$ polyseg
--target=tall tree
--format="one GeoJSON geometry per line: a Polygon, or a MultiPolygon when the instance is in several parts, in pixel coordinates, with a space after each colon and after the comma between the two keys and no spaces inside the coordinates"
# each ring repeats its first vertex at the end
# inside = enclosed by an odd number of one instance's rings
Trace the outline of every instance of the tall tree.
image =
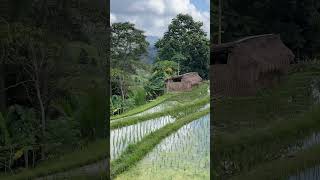
{"type": "Polygon", "coordinates": [[[140,60],[141,56],[147,53],[148,41],[147,43],[146,38],[143,31],[136,28],[134,24],[127,22],[123,22],[125,23],[119,22],[121,23],[113,23],[111,29],[112,29],[111,44],[111,67],[118,67],[124,70],[131,70],[130,61],[135,61],[140,60]]]}
{"type": "Polygon", "coordinates": [[[126,81],[129,73],[134,73],[133,61],[139,61],[144,54],[147,53],[148,42],[147,42],[143,31],[136,28],[134,24],[127,22],[122,22],[118,23],[113,23],[111,28],[112,32],[111,41],[111,76],[112,94],[115,95],[120,94],[124,102],[127,95],[127,91],[128,81],[126,81]]]}
{"type": "Polygon", "coordinates": [[[172,21],[168,27],[168,31],[164,34],[163,38],[156,42],[155,46],[158,48],[158,52],[159,60],[169,60],[176,61],[179,65],[180,72],[183,73],[194,71],[198,72],[203,78],[208,78],[209,46],[209,41],[203,29],[202,30],[203,23],[194,21],[190,15],[182,14],[178,14],[172,21]]]}
{"type": "MultiPolygon", "coordinates": [[[[9,51],[7,53],[6,63],[13,65],[17,68],[20,68],[23,79],[14,86],[23,84],[26,92],[28,92],[30,103],[38,110],[40,117],[42,143],[46,142],[45,141],[47,112],[50,102],[55,95],[57,88],[56,84],[59,79],[57,64],[56,60],[59,55],[60,46],[54,42],[45,39],[46,35],[42,29],[34,28],[27,26],[16,24],[11,25],[14,27],[10,33],[10,37],[7,39],[9,51]]],[[[44,151],[42,151],[42,158],[44,158],[44,151]]]]}
{"type": "Polygon", "coordinates": [[[219,14],[218,15],[219,20],[218,21],[219,26],[218,35],[218,44],[221,44],[222,28],[222,23],[221,25],[222,21],[222,3],[221,5],[222,1],[223,0],[219,0],[219,4],[218,11],[219,14]]]}

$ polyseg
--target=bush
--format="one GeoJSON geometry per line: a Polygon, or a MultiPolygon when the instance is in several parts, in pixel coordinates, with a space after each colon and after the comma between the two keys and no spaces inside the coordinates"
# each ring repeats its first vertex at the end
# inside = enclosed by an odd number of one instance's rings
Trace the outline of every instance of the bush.
{"type": "Polygon", "coordinates": [[[40,132],[40,128],[39,123],[40,125],[40,120],[37,119],[36,114],[33,109],[29,108],[25,108],[21,106],[17,105],[16,105],[9,107],[9,108],[7,116],[7,125],[8,131],[10,135],[11,140],[14,144],[27,145],[36,143],[36,139],[40,137],[38,135],[40,132]]]}
{"type": "Polygon", "coordinates": [[[134,103],[137,107],[138,106],[142,105],[146,103],[146,92],[144,88],[142,87],[137,87],[139,88],[135,88],[134,92],[133,90],[133,95],[134,103]]]}
{"type": "Polygon", "coordinates": [[[3,116],[1,112],[0,113],[0,146],[4,146],[5,145],[10,144],[10,140],[9,133],[7,127],[6,119],[3,116]]]}
{"type": "Polygon", "coordinates": [[[89,89],[86,94],[81,95],[79,98],[79,103],[75,119],[79,121],[80,125],[81,132],[81,136],[84,137],[92,138],[94,139],[98,137],[104,137],[106,129],[106,118],[105,116],[107,108],[106,104],[106,100],[105,89],[102,87],[96,87],[89,89]]]}

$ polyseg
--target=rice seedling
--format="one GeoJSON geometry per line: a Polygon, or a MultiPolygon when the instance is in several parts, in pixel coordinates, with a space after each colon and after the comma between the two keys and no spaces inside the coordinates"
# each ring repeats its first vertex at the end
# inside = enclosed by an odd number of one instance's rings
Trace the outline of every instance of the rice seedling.
{"type": "Polygon", "coordinates": [[[320,164],[319,166],[313,167],[303,171],[299,172],[295,175],[289,177],[288,180],[316,180],[320,178],[320,164]]]}
{"type": "Polygon", "coordinates": [[[111,131],[110,138],[111,170],[111,175],[113,178],[125,171],[133,167],[142,159],[148,159],[146,156],[148,152],[153,151],[162,155],[152,161],[153,166],[149,167],[150,171],[145,171],[149,174],[156,170],[163,171],[160,167],[165,168],[172,167],[171,170],[175,168],[182,170],[193,177],[208,177],[209,165],[209,148],[200,148],[209,146],[209,115],[204,118],[207,123],[199,123],[196,119],[208,114],[209,101],[208,88],[208,84],[204,83],[197,88],[189,92],[174,93],[171,97],[164,102],[146,110],[123,118],[113,119],[110,124],[111,131]],[[170,149],[161,152],[161,148],[164,148],[164,145],[157,146],[165,137],[170,137],[167,143],[170,143],[170,149]],[[174,133],[181,128],[181,132],[174,136],[169,136],[174,133]],[[196,157],[204,154],[205,149],[207,154],[202,158],[196,157]],[[195,155],[186,158],[188,153],[195,155]],[[194,95],[201,98],[191,99],[194,95]],[[208,131],[199,129],[204,127],[205,126],[208,131]],[[195,143],[197,148],[193,147],[191,143],[195,143]],[[195,171],[194,167],[199,167],[195,171]],[[190,143],[186,143],[188,139],[190,143]],[[194,121],[196,123],[190,123],[194,121]]]}
{"type": "Polygon", "coordinates": [[[177,105],[174,107],[169,109],[165,109],[162,111],[150,114],[147,114],[143,116],[127,117],[129,118],[120,119],[111,121],[110,126],[111,130],[126,126],[132,125],[137,123],[140,122],[145,121],[156,118],[169,115],[177,117],[182,117],[182,116],[192,112],[196,112],[199,108],[209,103],[209,96],[204,96],[206,97],[197,100],[193,102],[182,104],[177,105]]]}
{"type": "Polygon", "coordinates": [[[110,133],[110,146],[111,144],[110,152],[111,160],[115,159],[116,158],[123,152],[125,148],[127,148],[129,144],[133,144],[139,141],[145,136],[159,129],[169,123],[175,122],[175,118],[171,116],[162,116],[164,117],[157,118],[132,125],[112,130],[110,133]]]}
{"type": "Polygon", "coordinates": [[[140,179],[164,179],[163,175],[165,174],[165,178],[170,179],[186,179],[190,178],[195,179],[210,179],[209,175],[210,173],[210,150],[209,146],[210,142],[209,131],[209,115],[206,115],[183,126],[180,129],[163,140],[149,153],[133,169],[119,176],[117,179],[129,179],[134,177],[140,179]]]}
{"type": "MultiPolygon", "coordinates": [[[[134,166],[154,148],[158,144],[164,139],[172,134],[178,130],[185,125],[209,113],[209,109],[194,113],[182,118],[180,118],[175,121],[164,126],[158,130],[148,135],[143,138],[138,142],[134,144],[130,144],[119,157],[111,162],[111,177],[114,178],[118,175],[125,171],[126,171],[134,166]]],[[[178,163],[178,167],[180,167],[182,163],[178,163]]]]}
{"type": "Polygon", "coordinates": [[[193,112],[204,110],[210,106],[209,104],[203,105],[205,101],[201,100],[201,103],[197,105],[191,106],[192,105],[185,106],[183,107],[188,107],[183,110],[184,111],[176,112],[172,116],[170,115],[162,116],[157,118],[149,119],[151,120],[144,121],[128,126],[126,126],[119,128],[111,130],[110,139],[111,149],[110,147],[111,160],[112,160],[118,157],[129,144],[131,144],[135,143],[139,141],[145,136],[166,125],[166,124],[174,122],[174,120],[178,117],[182,117],[193,112]],[[200,108],[198,109],[194,109],[194,108],[199,106],[200,108]]]}

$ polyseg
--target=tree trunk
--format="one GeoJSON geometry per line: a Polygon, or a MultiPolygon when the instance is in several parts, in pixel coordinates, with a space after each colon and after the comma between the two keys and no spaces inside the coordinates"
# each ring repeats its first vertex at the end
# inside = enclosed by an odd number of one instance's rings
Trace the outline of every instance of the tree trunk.
{"type": "Polygon", "coordinates": [[[124,102],[125,98],[123,86],[123,84],[124,78],[122,77],[120,77],[120,87],[122,99],[124,102]]]}
{"type": "Polygon", "coordinates": [[[25,168],[26,168],[30,167],[27,165],[29,165],[28,156],[28,150],[25,150],[24,153],[25,164],[25,168]]]}
{"type": "Polygon", "coordinates": [[[222,40],[221,41],[222,37],[221,39],[222,33],[222,23],[221,25],[222,21],[221,23],[222,19],[222,0],[219,0],[218,11],[218,22],[219,26],[218,35],[218,44],[221,44],[222,40]]]}
{"type": "MultiPolygon", "coordinates": [[[[46,122],[45,118],[46,118],[45,114],[45,110],[43,102],[41,95],[39,81],[37,80],[36,79],[35,86],[37,97],[37,98],[39,102],[41,117],[41,123],[42,137],[43,141],[41,142],[46,142],[44,141],[45,137],[45,132],[46,122]]],[[[45,158],[44,148],[42,145],[41,152],[41,159],[44,160],[45,158]]]]}

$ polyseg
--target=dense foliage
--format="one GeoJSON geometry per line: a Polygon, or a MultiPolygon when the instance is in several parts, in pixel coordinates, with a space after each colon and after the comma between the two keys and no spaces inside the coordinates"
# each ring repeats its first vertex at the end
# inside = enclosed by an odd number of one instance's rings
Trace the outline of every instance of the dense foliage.
{"type": "Polygon", "coordinates": [[[163,38],[158,41],[155,46],[158,48],[158,52],[159,60],[171,60],[177,62],[179,66],[179,73],[185,73],[194,71],[199,73],[202,78],[208,78],[209,50],[209,40],[206,36],[206,34],[202,28],[203,23],[194,21],[190,15],[178,14],[176,18],[174,18],[168,28],[168,31],[164,34],[163,38]]]}
{"type": "Polygon", "coordinates": [[[79,149],[90,140],[94,140],[106,137],[106,121],[105,112],[107,108],[105,87],[106,85],[105,76],[107,60],[107,48],[108,44],[106,24],[107,20],[103,11],[105,7],[98,1],[87,2],[82,0],[74,1],[61,0],[57,1],[41,1],[30,0],[6,2],[0,7],[6,7],[7,12],[1,13],[0,18],[0,120],[0,170],[17,168],[23,166],[35,166],[40,160],[47,160],[53,156],[60,155],[72,149],[79,149]]]}
{"type": "Polygon", "coordinates": [[[194,21],[190,15],[178,14],[172,21],[162,39],[158,40],[155,45],[157,52],[157,56],[152,60],[153,64],[149,64],[144,60],[148,53],[147,48],[149,44],[143,31],[136,28],[134,24],[127,22],[112,23],[111,73],[111,83],[112,95],[110,99],[111,104],[110,111],[112,115],[120,114],[136,106],[142,105],[147,101],[152,100],[165,93],[165,79],[177,75],[193,71],[197,72],[204,78],[208,78],[209,46],[209,41],[206,34],[202,29],[203,23],[194,21]]]}
{"type": "MultiPolygon", "coordinates": [[[[282,39],[289,48],[293,50],[298,59],[312,58],[319,56],[320,40],[320,5],[319,1],[309,0],[273,0],[269,1],[259,0],[248,0],[244,1],[230,0],[222,0],[222,42],[232,41],[245,36],[271,33],[280,34],[282,39]]],[[[211,11],[211,16],[213,20],[213,28],[212,39],[217,42],[218,23],[217,22],[218,17],[217,14],[217,1],[214,1],[213,7],[211,11]]]]}
{"type": "Polygon", "coordinates": [[[138,75],[140,70],[138,69],[145,70],[145,68],[140,60],[141,60],[141,57],[147,53],[147,49],[148,43],[145,36],[143,31],[136,28],[134,24],[127,22],[113,23],[111,29],[112,27],[111,40],[111,71],[110,75],[112,96],[110,100],[111,104],[110,111],[111,114],[117,114],[122,112],[136,105],[141,105],[145,103],[145,93],[143,87],[141,87],[143,83],[138,75]]]}

